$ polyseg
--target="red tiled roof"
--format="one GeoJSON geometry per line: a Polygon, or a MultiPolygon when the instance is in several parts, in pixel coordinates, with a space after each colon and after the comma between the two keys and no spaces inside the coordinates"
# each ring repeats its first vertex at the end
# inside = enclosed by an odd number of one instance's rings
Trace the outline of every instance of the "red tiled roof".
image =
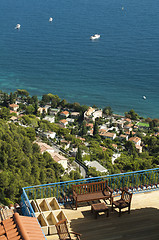
{"type": "Polygon", "coordinates": [[[63,119],[58,122],[60,122],[64,124],[68,122],[67,120],[63,119]]]}
{"type": "Polygon", "coordinates": [[[142,139],[138,137],[132,137],[128,140],[131,141],[136,142],[136,143],[142,139]]]}
{"type": "Polygon", "coordinates": [[[126,125],[125,124],[125,128],[130,128],[134,125],[130,123],[126,125]]]}
{"type": "Polygon", "coordinates": [[[19,107],[19,105],[15,104],[10,104],[9,107],[16,108],[14,107],[19,107]]]}
{"type": "Polygon", "coordinates": [[[59,114],[65,115],[68,115],[70,113],[68,111],[64,111],[59,114]]]}
{"type": "Polygon", "coordinates": [[[17,113],[17,111],[10,110],[10,113],[17,113]]]}
{"type": "Polygon", "coordinates": [[[53,148],[49,145],[45,143],[41,142],[34,142],[39,145],[40,149],[41,154],[42,153],[48,150],[53,150],[53,148]]]}
{"type": "Polygon", "coordinates": [[[126,118],[124,119],[128,122],[131,122],[131,119],[130,118],[126,118]]]}
{"type": "Polygon", "coordinates": [[[17,213],[16,213],[10,218],[5,220],[0,223],[0,240],[45,240],[45,238],[38,222],[36,218],[31,217],[27,217],[21,216],[17,213]]]}

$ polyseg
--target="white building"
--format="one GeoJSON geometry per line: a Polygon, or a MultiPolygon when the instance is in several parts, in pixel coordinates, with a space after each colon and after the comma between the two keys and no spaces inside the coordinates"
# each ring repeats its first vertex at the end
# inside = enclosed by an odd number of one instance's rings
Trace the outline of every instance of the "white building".
{"type": "Polygon", "coordinates": [[[87,108],[89,109],[84,113],[84,118],[87,122],[87,120],[91,120],[95,121],[96,118],[98,118],[102,117],[102,110],[97,110],[91,107],[87,108]]]}
{"type": "Polygon", "coordinates": [[[107,138],[113,140],[116,138],[116,133],[107,132],[103,132],[99,134],[101,136],[105,138],[107,138]]]}
{"type": "Polygon", "coordinates": [[[46,116],[45,116],[44,120],[46,120],[50,122],[50,123],[54,123],[55,121],[55,117],[53,116],[48,115],[46,116]]]}
{"type": "Polygon", "coordinates": [[[68,126],[68,121],[65,119],[63,119],[59,121],[60,125],[65,128],[66,128],[67,124],[68,126]]]}
{"type": "Polygon", "coordinates": [[[91,167],[95,167],[97,172],[98,171],[99,171],[103,173],[108,173],[108,170],[102,166],[99,162],[95,161],[84,161],[86,165],[86,166],[91,167]]]}
{"type": "Polygon", "coordinates": [[[53,140],[56,136],[56,132],[52,132],[50,131],[43,134],[48,138],[52,138],[53,140]]]}
{"type": "Polygon", "coordinates": [[[49,145],[45,143],[41,142],[34,142],[39,145],[40,149],[40,151],[43,155],[44,152],[50,150],[48,151],[53,151],[54,153],[54,149],[49,145]]]}
{"type": "Polygon", "coordinates": [[[67,169],[68,165],[67,167],[68,159],[56,152],[48,151],[54,160],[55,161],[63,166],[64,169],[67,169]]]}
{"type": "Polygon", "coordinates": [[[92,115],[92,119],[94,122],[96,118],[101,118],[102,116],[102,110],[97,110],[93,112],[92,115]]]}
{"type": "Polygon", "coordinates": [[[114,153],[112,156],[112,164],[114,164],[114,161],[122,155],[119,153],[114,153]]]}
{"type": "Polygon", "coordinates": [[[80,115],[80,113],[78,112],[72,112],[70,113],[72,118],[74,118],[74,119],[79,117],[80,115]]]}
{"type": "Polygon", "coordinates": [[[137,137],[132,137],[128,140],[131,141],[136,145],[140,146],[141,142],[141,138],[137,137]]]}

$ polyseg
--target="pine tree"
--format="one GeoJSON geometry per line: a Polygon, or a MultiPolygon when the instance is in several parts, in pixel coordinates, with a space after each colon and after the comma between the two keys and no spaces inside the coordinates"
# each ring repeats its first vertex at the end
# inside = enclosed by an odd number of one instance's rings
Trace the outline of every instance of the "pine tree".
{"type": "Polygon", "coordinates": [[[9,98],[9,103],[12,104],[14,103],[14,96],[11,91],[9,98]]]}
{"type": "Polygon", "coordinates": [[[98,134],[98,125],[96,121],[95,122],[93,132],[93,136],[99,135],[98,134]]]}
{"type": "Polygon", "coordinates": [[[81,161],[82,161],[82,153],[80,148],[79,146],[76,154],[76,160],[81,161]]]}

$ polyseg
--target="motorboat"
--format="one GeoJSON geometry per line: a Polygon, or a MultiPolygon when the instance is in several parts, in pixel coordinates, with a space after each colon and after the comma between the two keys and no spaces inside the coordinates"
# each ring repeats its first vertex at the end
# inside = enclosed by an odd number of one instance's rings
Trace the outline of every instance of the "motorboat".
{"type": "Polygon", "coordinates": [[[52,22],[53,20],[53,18],[51,16],[49,19],[49,22],[52,22]]]}
{"type": "Polygon", "coordinates": [[[17,24],[15,28],[16,29],[20,29],[21,25],[19,24],[17,24]]]}
{"type": "Polygon", "coordinates": [[[98,34],[94,34],[96,35],[92,35],[90,38],[91,40],[95,40],[100,38],[100,35],[98,34]]]}
{"type": "Polygon", "coordinates": [[[143,96],[143,99],[146,100],[146,96],[143,96]]]}

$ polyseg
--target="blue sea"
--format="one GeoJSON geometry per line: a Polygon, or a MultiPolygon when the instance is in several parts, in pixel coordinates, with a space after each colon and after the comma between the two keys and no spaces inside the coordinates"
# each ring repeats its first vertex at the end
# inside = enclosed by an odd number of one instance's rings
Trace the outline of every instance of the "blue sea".
{"type": "Polygon", "coordinates": [[[17,89],[25,89],[29,91],[30,95],[36,95],[40,97],[44,94],[48,93],[57,94],[61,99],[65,99],[69,102],[79,102],[80,104],[95,105],[99,107],[111,106],[114,112],[120,114],[133,109],[140,115],[146,117],[159,118],[159,9],[159,0],[152,0],[78,0],[0,0],[0,89],[7,92],[13,92],[17,89]],[[89,37],[97,33],[101,35],[100,39],[92,42],[89,37]],[[17,23],[21,24],[20,30],[16,30],[15,27],[17,23]],[[49,22],[49,17],[53,17],[53,21],[49,22]],[[146,95],[146,101],[142,98],[146,95]]]}

